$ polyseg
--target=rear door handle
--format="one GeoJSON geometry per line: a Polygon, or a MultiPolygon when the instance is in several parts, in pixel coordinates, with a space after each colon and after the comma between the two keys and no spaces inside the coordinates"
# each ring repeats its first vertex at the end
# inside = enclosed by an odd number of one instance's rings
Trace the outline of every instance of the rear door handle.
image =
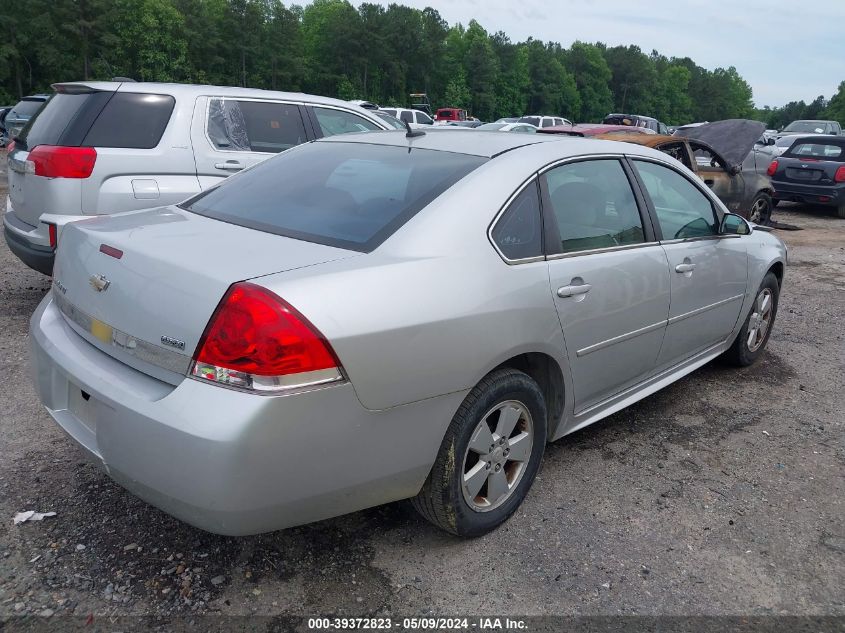
{"type": "Polygon", "coordinates": [[[571,285],[560,287],[557,291],[558,297],[563,298],[586,294],[591,290],[592,286],[589,284],[583,284],[579,285],[571,285]]]}
{"type": "Polygon", "coordinates": [[[687,262],[676,265],[675,269],[676,273],[685,273],[692,272],[696,268],[696,264],[688,262],[687,262]]]}
{"type": "Polygon", "coordinates": [[[213,166],[217,169],[225,170],[230,171],[238,171],[244,169],[244,165],[238,161],[234,160],[230,160],[221,163],[217,163],[213,166]]]}

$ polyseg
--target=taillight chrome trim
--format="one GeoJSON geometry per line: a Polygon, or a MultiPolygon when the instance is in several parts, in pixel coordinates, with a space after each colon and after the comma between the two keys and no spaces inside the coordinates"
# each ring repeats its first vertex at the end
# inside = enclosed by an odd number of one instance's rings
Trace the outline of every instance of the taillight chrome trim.
{"type": "Polygon", "coordinates": [[[96,347],[107,353],[108,349],[117,350],[156,367],[186,376],[192,364],[191,357],[135,337],[95,318],[71,303],[62,293],[63,284],[58,279],[54,279],[54,285],[58,287],[58,292],[54,289],[52,293],[53,300],[62,315],[74,328],[77,333],[96,347]],[[95,336],[92,332],[92,327],[101,332],[110,332],[109,340],[95,336]]]}
{"type": "Polygon", "coordinates": [[[348,381],[340,368],[336,367],[295,374],[290,374],[279,376],[258,376],[249,374],[251,386],[247,387],[205,378],[199,372],[201,367],[226,372],[236,371],[193,360],[188,377],[199,382],[255,395],[281,395],[293,392],[342,383],[348,381]]]}

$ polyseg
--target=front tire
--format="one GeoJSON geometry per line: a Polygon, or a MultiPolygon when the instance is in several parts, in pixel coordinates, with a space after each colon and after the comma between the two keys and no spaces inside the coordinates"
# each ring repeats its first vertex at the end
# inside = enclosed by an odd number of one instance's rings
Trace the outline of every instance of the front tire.
{"type": "Polygon", "coordinates": [[[756,224],[765,225],[770,221],[772,212],[774,205],[770,196],[764,192],[759,192],[752,203],[751,207],[749,211],[748,220],[756,224]]]}
{"type": "Polygon", "coordinates": [[[773,273],[769,272],[765,276],[756,296],[751,310],[737,337],[730,348],[724,354],[725,359],[737,366],[744,367],[753,364],[761,355],[767,343],[776,318],[780,288],[777,279],[773,273]]]}
{"type": "Polygon", "coordinates": [[[434,465],[422,489],[412,501],[416,510],[431,523],[453,534],[466,537],[480,536],[496,528],[514,513],[525,497],[538,471],[546,443],[547,415],[544,397],[537,383],[522,371],[506,368],[489,373],[466,397],[447,430],[434,465]]]}

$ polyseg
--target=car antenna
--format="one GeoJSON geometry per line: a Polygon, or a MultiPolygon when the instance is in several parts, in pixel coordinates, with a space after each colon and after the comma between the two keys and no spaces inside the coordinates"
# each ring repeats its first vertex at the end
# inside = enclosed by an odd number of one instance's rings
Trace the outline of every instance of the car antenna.
{"type": "Polygon", "coordinates": [[[403,121],[407,130],[406,134],[406,138],[411,138],[423,136],[425,135],[425,132],[421,130],[413,130],[410,126],[409,121],[403,121]]]}

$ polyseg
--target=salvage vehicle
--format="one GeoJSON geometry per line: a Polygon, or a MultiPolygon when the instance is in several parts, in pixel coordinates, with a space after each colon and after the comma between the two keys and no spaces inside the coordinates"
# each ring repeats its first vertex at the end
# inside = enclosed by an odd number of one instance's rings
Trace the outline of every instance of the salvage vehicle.
{"type": "Polygon", "coordinates": [[[845,138],[818,135],[798,138],[788,150],[770,163],[769,171],[775,191],[774,196],[776,200],[799,202],[828,206],[835,208],[839,217],[845,219],[845,138]]]}
{"type": "Polygon", "coordinates": [[[425,112],[421,110],[402,108],[392,108],[381,108],[380,111],[386,113],[395,118],[403,122],[407,122],[412,128],[418,128],[424,126],[430,126],[435,123],[434,119],[425,112]]]}
{"type": "Polygon", "coordinates": [[[519,507],[535,478],[546,444],[604,418],[677,380],[721,355],[741,367],[760,359],[775,321],[787,250],[779,239],[732,214],[693,173],[659,151],[619,142],[437,129],[339,135],[295,147],[180,204],[95,218],[67,225],[58,249],[53,287],[31,318],[30,339],[37,393],[50,415],[112,478],[143,499],[201,529],[233,535],[271,531],[406,498],[432,523],[454,534],[473,537],[497,527],[519,507]]]}
{"type": "MultiPolygon", "coordinates": [[[[688,152],[678,151],[678,159],[698,174],[730,210],[755,223],[764,224],[770,220],[774,204],[772,197],[773,189],[767,169],[776,152],[775,140],[763,135],[765,124],[756,121],[740,119],[732,119],[683,128],[676,132],[672,139],[684,138],[688,140],[687,150],[691,150],[695,160],[691,160],[688,152]]],[[[665,143],[650,146],[670,152],[675,152],[674,145],[667,139],[665,143]]]]}
{"type": "Polygon", "coordinates": [[[556,126],[572,125],[571,121],[565,118],[557,116],[531,115],[527,115],[518,119],[517,122],[530,124],[538,128],[546,128],[556,126]]]}
{"type": "Polygon", "coordinates": [[[585,124],[567,124],[543,128],[537,131],[547,134],[561,134],[570,136],[587,137],[592,137],[608,133],[638,135],[654,135],[653,131],[647,128],[621,125],[595,124],[585,124]]]}
{"type": "Polygon", "coordinates": [[[391,129],[390,125],[371,111],[340,100],[302,94],[240,88],[145,82],[72,82],[53,85],[56,92],[16,138],[8,153],[8,193],[3,228],[10,250],[30,267],[51,275],[55,248],[65,222],[90,216],[179,202],[216,184],[224,178],[284,150],[314,138],[353,131],[391,129]]]}
{"type": "Polygon", "coordinates": [[[603,119],[602,123],[609,125],[619,125],[639,127],[649,129],[657,134],[669,135],[668,127],[663,123],[652,117],[628,114],[610,113],[603,119]]]}
{"type": "Polygon", "coordinates": [[[797,120],[792,122],[785,127],[776,135],[779,137],[800,134],[812,134],[841,135],[842,131],[840,122],[831,120],[797,120]]]}
{"type": "Polygon", "coordinates": [[[468,116],[466,110],[459,108],[448,107],[446,108],[440,108],[436,111],[434,119],[436,124],[443,124],[452,121],[464,121],[468,120],[468,116]]]}
{"type": "Polygon", "coordinates": [[[38,94],[25,97],[7,112],[3,120],[3,125],[6,131],[7,142],[11,141],[20,134],[22,130],[34,114],[36,114],[43,104],[48,100],[49,96],[42,94],[38,94]]]}
{"type": "Polygon", "coordinates": [[[524,123],[486,123],[474,128],[480,131],[493,131],[517,133],[529,134],[533,134],[537,132],[537,128],[532,125],[524,123]]]}

